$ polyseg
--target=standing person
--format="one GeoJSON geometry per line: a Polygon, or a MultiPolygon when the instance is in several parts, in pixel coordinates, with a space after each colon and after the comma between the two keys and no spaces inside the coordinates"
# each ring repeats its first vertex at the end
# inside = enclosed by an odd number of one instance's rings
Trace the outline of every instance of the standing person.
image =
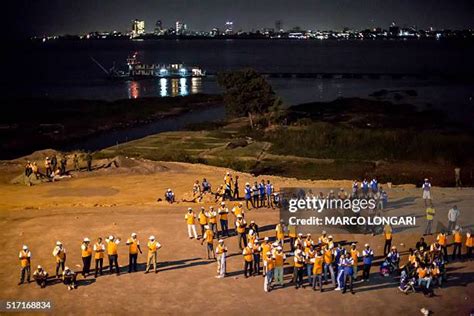
{"type": "Polygon", "coordinates": [[[240,198],[239,195],[239,176],[237,175],[236,174],[235,179],[233,185],[233,198],[234,200],[238,200],[240,198]]]}
{"type": "Polygon", "coordinates": [[[304,250],[305,256],[305,260],[307,273],[308,283],[311,287],[313,283],[312,278],[313,278],[312,273],[314,269],[314,261],[315,253],[313,244],[312,243],[308,246],[310,247],[305,247],[305,252],[304,250]]]}
{"type": "Polygon", "coordinates": [[[323,263],[324,261],[320,248],[316,249],[314,258],[312,259],[313,267],[313,280],[312,287],[314,291],[316,290],[316,286],[318,286],[321,293],[323,290],[322,276],[323,270],[323,263]]]}
{"type": "Polygon", "coordinates": [[[248,210],[255,207],[254,203],[252,199],[252,190],[249,183],[247,182],[245,185],[244,192],[244,196],[246,204],[246,207],[248,210]],[[250,208],[249,206],[249,201],[251,206],[250,208]]]}
{"type": "Polygon", "coordinates": [[[255,180],[254,184],[251,189],[252,193],[253,206],[256,208],[258,208],[260,207],[259,202],[259,188],[257,183],[255,180]]]}
{"type": "Polygon", "coordinates": [[[454,205],[448,212],[448,224],[447,231],[449,235],[452,232],[456,226],[457,221],[460,215],[460,211],[457,206],[458,205],[454,205]]]}
{"type": "Polygon", "coordinates": [[[37,266],[37,270],[35,270],[33,274],[33,278],[36,282],[41,288],[45,288],[47,283],[48,273],[43,269],[41,265],[39,265],[37,266]]]}
{"type": "Polygon", "coordinates": [[[187,224],[187,228],[189,239],[193,239],[194,238],[198,239],[198,236],[196,231],[195,222],[196,216],[193,211],[192,208],[188,208],[188,212],[187,215],[186,213],[184,218],[187,224]]]}
{"type": "Polygon", "coordinates": [[[87,238],[84,238],[82,243],[81,246],[81,254],[83,265],[83,269],[82,274],[85,279],[90,272],[90,270],[92,255],[92,248],[90,245],[90,239],[86,237],[87,238]]]}
{"type": "Polygon", "coordinates": [[[242,252],[242,253],[244,260],[244,274],[245,278],[247,278],[253,274],[253,245],[249,243],[245,247],[242,252]]]}
{"type": "Polygon", "coordinates": [[[63,155],[60,161],[60,171],[61,175],[65,175],[67,170],[67,156],[65,155],[63,155]]]}
{"type": "Polygon", "coordinates": [[[441,250],[443,254],[443,259],[446,260],[447,260],[448,256],[447,251],[447,237],[445,232],[440,232],[437,237],[436,239],[438,243],[441,247],[441,250]]]}
{"type": "Polygon", "coordinates": [[[272,250],[272,246],[269,242],[269,238],[267,237],[266,236],[260,246],[261,250],[261,255],[263,264],[263,268],[262,273],[264,276],[266,273],[266,260],[265,262],[267,252],[272,250]]]}
{"type": "Polygon", "coordinates": [[[428,204],[431,205],[432,198],[431,197],[431,184],[428,178],[425,178],[422,187],[423,194],[422,197],[424,201],[425,207],[428,207],[428,204]]]}
{"type": "Polygon", "coordinates": [[[303,285],[304,267],[305,258],[304,257],[304,253],[301,246],[299,244],[294,253],[294,266],[293,281],[295,285],[296,290],[297,289],[303,285]]]}
{"type": "Polygon", "coordinates": [[[118,262],[118,245],[120,242],[120,238],[116,238],[112,235],[110,235],[107,239],[106,237],[107,250],[109,265],[109,271],[111,275],[113,272],[114,266],[117,277],[120,273],[120,270],[118,262]]]}
{"type": "Polygon", "coordinates": [[[293,225],[289,224],[287,227],[288,232],[288,236],[290,240],[290,246],[291,252],[294,252],[295,248],[295,241],[297,237],[297,230],[295,225],[293,225]]]}
{"type": "Polygon", "coordinates": [[[52,172],[51,161],[49,157],[46,157],[45,162],[45,168],[46,176],[49,178],[52,172]]]}
{"type": "Polygon", "coordinates": [[[470,231],[466,233],[466,243],[465,241],[466,249],[466,259],[470,260],[472,257],[472,252],[474,244],[474,239],[470,231]]]}
{"type": "Polygon", "coordinates": [[[273,257],[271,252],[267,252],[266,255],[266,267],[267,267],[265,276],[264,277],[264,291],[269,293],[272,289],[272,283],[274,275],[275,264],[276,264],[274,257],[273,257]]]}
{"type": "Polygon", "coordinates": [[[61,242],[57,240],[56,245],[56,246],[53,250],[53,256],[55,257],[56,261],[56,278],[60,278],[59,269],[60,271],[60,268],[63,273],[65,268],[66,255],[66,251],[61,242]]]}
{"type": "Polygon", "coordinates": [[[264,208],[266,200],[265,195],[266,190],[265,186],[265,182],[263,179],[259,185],[258,184],[259,194],[260,206],[264,208]]]}
{"type": "Polygon", "coordinates": [[[267,199],[267,203],[268,207],[270,207],[274,208],[273,200],[272,197],[274,189],[272,184],[271,184],[270,180],[267,180],[267,184],[265,186],[265,195],[267,199]]]}
{"type": "Polygon", "coordinates": [[[354,281],[357,280],[358,267],[358,263],[359,257],[360,256],[359,252],[355,243],[352,243],[350,253],[353,263],[353,279],[354,281]]]}
{"type": "Polygon", "coordinates": [[[54,153],[51,159],[51,165],[52,171],[56,171],[57,169],[57,167],[58,163],[57,158],[55,154],[54,153]]]}
{"type": "Polygon", "coordinates": [[[361,184],[361,189],[363,197],[363,198],[367,199],[368,197],[369,188],[369,184],[367,180],[368,179],[364,179],[361,184]]]}
{"type": "Polygon", "coordinates": [[[457,189],[462,189],[461,174],[461,168],[457,167],[454,169],[455,177],[455,185],[457,189]]]}
{"type": "Polygon", "coordinates": [[[384,249],[384,256],[386,256],[389,252],[391,248],[392,240],[392,228],[390,224],[388,224],[384,226],[384,231],[383,229],[385,242],[384,249]]]}
{"type": "Polygon", "coordinates": [[[226,206],[225,202],[223,202],[222,201],[221,206],[218,210],[218,214],[220,218],[220,220],[222,235],[225,236],[229,237],[228,224],[228,217],[229,211],[227,207],[226,206]]]}
{"type": "Polygon", "coordinates": [[[259,237],[259,227],[255,222],[254,220],[251,220],[250,223],[249,227],[248,225],[249,230],[253,230],[253,231],[258,239],[259,237]]]}
{"type": "Polygon", "coordinates": [[[209,208],[208,217],[209,226],[214,233],[214,235],[217,239],[219,235],[219,234],[217,226],[217,213],[211,205],[209,208]]]}
{"type": "Polygon", "coordinates": [[[158,262],[157,255],[157,250],[161,248],[161,244],[155,240],[155,235],[154,237],[153,235],[149,237],[149,241],[147,245],[148,248],[147,265],[145,272],[145,274],[149,272],[150,267],[153,265],[155,274],[156,273],[158,273],[157,266],[157,260],[158,262]]]}
{"type": "Polygon", "coordinates": [[[280,220],[279,224],[277,224],[275,228],[276,238],[277,242],[283,247],[285,234],[286,227],[284,223],[284,220],[280,220]]]}
{"type": "Polygon", "coordinates": [[[254,240],[253,247],[253,265],[254,265],[253,269],[254,275],[259,275],[260,269],[260,264],[261,254],[262,248],[258,239],[258,238],[254,240]]]}
{"type": "Polygon", "coordinates": [[[210,253],[211,254],[212,254],[214,260],[215,258],[215,254],[213,249],[213,245],[214,233],[210,228],[209,225],[206,225],[205,228],[206,230],[204,234],[203,238],[201,242],[201,246],[205,241],[206,243],[207,255],[207,259],[211,259],[210,253]]]}
{"type": "Polygon", "coordinates": [[[242,213],[237,216],[236,227],[236,228],[238,236],[238,241],[239,249],[243,250],[242,249],[247,246],[247,242],[246,229],[247,223],[243,217],[242,213]]]}
{"type": "Polygon", "coordinates": [[[435,209],[432,205],[426,208],[426,214],[427,224],[424,235],[431,235],[432,224],[434,219],[435,213],[436,213],[435,209]]]}
{"type": "Polygon", "coordinates": [[[378,182],[376,178],[373,178],[370,183],[370,193],[371,191],[370,195],[372,198],[377,194],[378,190],[378,182]]]}
{"type": "Polygon", "coordinates": [[[23,245],[22,249],[19,253],[19,257],[21,270],[20,277],[20,282],[17,284],[19,285],[23,284],[25,280],[25,275],[28,284],[30,282],[31,272],[31,252],[28,247],[29,246],[23,245]]]}
{"type": "Polygon", "coordinates": [[[86,155],[87,169],[89,172],[92,171],[92,154],[89,152],[88,151],[86,155]]]}
{"type": "Polygon", "coordinates": [[[353,281],[354,269],[353,271],[354,262],[351,256],[345,256],[345,257],[342,263],[343,273],[344,271],[344,277],[342,293],[344,294],[346,291],[347,287],[348,287],[349,287],[351,293],[354,294],[353,287],[353,281]],[[348,286],[347,286],[347,282],[349,283],[348,286]]]}
{"type": "Polygon", "coordinates": [[[208,223],[208,219],[205,212],[205,208],[203,207],[202,206],[198,215],[198,219],[201,229],[201,238],[205,237],[204,236],[205,231],[205,227],[208,223]]]}
{"type": "Polygon", "coordinates": [[[228,250],[226,246],[224,244],[224,240],[220,239],[216,248],[215,255],[216,253],[217,271],[217,278],[224,278],[226,273],[226,255],[228,250]]]}
{"type": "MultiPolygon", "coordinates": [[[[273,256],[275,265],[274,273],[275,283],[283,287],[284,262],[285,264],[286,256],[283,252],[283,248],[279,245],[276,249],[276,251],[273,256]]],[[[263,247],[262,246],[262,251],[264,251],[263,247]]],[[[266,272],[267,271],[265,271],[264,276],[266,272]]]]}
{"type": "Polygon", "coordinates": [[[103,275],[103,261],[105,250],[106,250],[101,237],[99,237],[94,245],[93,249],[95,253],[94,257],[95,261],[95,278],[97,278],[98,274],[103,275]]]}
{"type": "Polygon", "coordinates": [[[352,185],[351,198],[352,199],[356,199],[358,196],[358,189],[359,185],[357,180],[354,180],[352,185]]]}
{"type": "Polygon", "coordinates": [[[139,240],[137,239],[137,235],[136,233],[132,233],[130,238],[128,239],[126,243],[129,247],[129,262],[128,273],[131,273],[133,269],[133,271],[137,272],[137,266],[138,252],[142,253],[139,240]]]}
{"type": "Polygon", "coordinates": [[[369,281],[371,265],[374,257],[374,253],[369,244],[365,244],[365,248],[362,253],[363,261],[363,281],[369,281]]]}
{"type": "Polygon", "coordinates": [[[457,225],[455,229],[453,232],[453,247],[452,260],[454,260],[457,258],[455,257],[461,258],[462,238],[461,228],[458,226],[457,225]]]}
{"type": "Polygon", "coordinates": [[[76,289],[77,288],[76,281],[76,277],[77,277],[74,271],[72,271],[69,267],[65,267],[65,268],[62,274],[62,278],[63,282],[68,288],[68,290],[76,289]]]}
{"type": "Polygon", "coordinates": [[[73,159],[74,169],[76,172],[80,171],[79,156],[78,157],[77,153],[74,153],[73,159]]]}
{"type": "Polygon", "coordinates": [[[331,280],[333,287],[336,287],[334,269],[333,265],[334,261],[334,255],[332,251],[332,249],[327,246],[323,246],[323,255],[324,263],[323,268],[324,280],[326,284],[327,282],[327,274],[329,269],[329,271],[331,280]]]}

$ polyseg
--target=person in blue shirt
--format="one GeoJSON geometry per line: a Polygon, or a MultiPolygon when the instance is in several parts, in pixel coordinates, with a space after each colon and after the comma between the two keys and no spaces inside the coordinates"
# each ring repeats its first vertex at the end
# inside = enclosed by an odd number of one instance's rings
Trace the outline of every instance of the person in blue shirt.
{"type": "Polygon", "coordinates": [[[362,253],[363,261],[363,281],[369,281],[370,270],[374,256],[374,253],[369,244],[365,244],[365,248],[362,253]]]}
{"type": "Polygon", "coordinates": [[[244,198],[245,196],[246,205],[247,209],[251,209],[251,207],[249,207],[249,201],[252,208],[255,208],[254,201],[253,203],[252,196],[252,190],[249,183],[247,182],[245,186],[245,193],[244,198]]]}
{"type": "Polygon", "coordinates": [[[368,197],[369,185],[368,181],[365,178],[361,184],[361,190],[364,198],[367,198],[368,197]]]}
{"type": "Polygon", "coordinates": [[[260,206],[263,207],[265,206],[265,183],[263,179],[260,184],[258,186],[260,198],[260,206]]]}
{"type": "Polygon", "coordinates": [[[171,204],[175,202],[175,196],[171,189],[169,187],[165,194],[165,199],[167,202],[171,204]]]}
{"type": "Polygon", "coordinates": [[[202,192],[211,192],[211,185],[207,180],[205,177],[202,182],[202,192]]]}
{"type": "Polygon", "coordinates": [[[273,186],[270,181],[271,180],[267,180],[267,184],[265,186],[265,193],[267,200],[268,207],[270,207],[274,208],[272,196],[273,192],[273,186]]]}
{"type": "Polygon", "coordinates": [[[354,261],[352,257],[347,255],[344,255],[344,259],[342,263],[342,265],[344,273],[344,277],[342,293],[344,294],[346,292],[347,288],[348,286],[352,294],[354,294],[353,287],[353,280],[354,268],[353,270],[354,261]],[[347,286],[347,282],[349,283],[347,286]]]}
{"type": "Polygon", "coordinates": [[[371,196],[373,197],[378,191],[378,183],[376,179],[377,178],[373,178],[370,183],[371,196]]]}
{"type": "Polygon", "coordinates": [[[400,256],[400,255],[397,250],[396,246],[392,246],[391,248],[391,252],[389,253],[387,257],[388,261],[390,264],[390,271],[393,272],[397,272],[399,268],[400,256]]]}

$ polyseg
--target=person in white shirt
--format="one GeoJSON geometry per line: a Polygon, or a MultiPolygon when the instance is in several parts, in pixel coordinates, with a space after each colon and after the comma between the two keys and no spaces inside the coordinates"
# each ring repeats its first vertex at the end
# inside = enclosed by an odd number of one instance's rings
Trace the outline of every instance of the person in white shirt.
{"type": "Polygon", "coordinates": [[[456,226],[457,221],[460,215],[460,211],[457,207],[457,205],[454,205],[448,212],[448,225],[447,230],[449,235],[452,232],[456,226]]]}
{"type": "Polygon", "coordinates": [[[431,206],[431,183],[430,183],[428,178],[425,178],[422,186],[422,190],[423,194],[422,196],[426,207],[428,206],[428,200],[431,206]]]}

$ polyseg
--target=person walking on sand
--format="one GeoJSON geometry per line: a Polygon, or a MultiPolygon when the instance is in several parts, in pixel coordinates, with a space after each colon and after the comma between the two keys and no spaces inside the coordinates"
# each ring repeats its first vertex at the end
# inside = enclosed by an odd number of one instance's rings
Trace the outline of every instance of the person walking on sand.
{"type": "Polygon", "coordinates": [[[157,255],[157,250],[161,248],[161,244],[155,240],[155,235],[154,237],[153,235],[149,237],[149,241],[147,245],[148,247],[147,265],[145,273],[146,274],[148,273],[151,266],[153,265],[155,273],[158,273],[157,266],[157,260],[158,262],[157,255]]]}
{"type": "Polygon", "coordinates": [[[208,224],[207,226],[206,224],[205,229],[206,229],[202,240],[201,243],[202,246],[205,241],[206,243],[207,259],[211,259],[211,253],[212,255],[212,259],[215,259],[215,255],[213,247],[214,233],[208,224]]]}
{"type": "Polygon", "coordinates": [[[425,207],[428,207],[428,205],[432,205],[431,188],[432,186],[428,178],[425,178],[422,187],[422,193],[423,191],[422,197],[424,201],[425,207]]]}
{"type": "Polygon", "coordinates": [[[425,229],[424,235],[431,235],[432,225],[434,218],[436,212],[434,207],[432,206],[430,206],[426,208],[426,215],[427,225],[425,229]]]}
{"type": "Polygon", "coordinates": [[[466,249],[466,258],[467,260],[471,260],[472,258],[472,252],[474,244],[474,238],[472,235],[471,231],[468,231],[466,234],[466,239],[465,243],[466,249]]]}
{"type": "Polygon", "coordinates": [[[441,248],[441,252],[443,253],[443,259],[446,260],[448,259],[447,246],[447,234],[443,231],[438,234],[436,239],[441,248]]]}
{"type": "Polygon", "coordinates": [[[224,278],[226,273],[226,260],[227,248],[224,244],[224,240],[220,239],[216,248],[215,255],[216,253],[217,271],[217,278],[224,278]]]}
{"type": "Polygon", "coordinates": [[[25,276],[28,284],[30,282],[31,270],[31,252],[28,247],[29,246],[23,245],[22,249],[19,253],[20,267],[21,265],[20,282],[17,284],[19,285],[23,284],[25,280],[25,276]]]}
{"type": "Polygon", "coordinates": [[[58,162],[57,159],[56,154],[53,154],[51,158],[51,165],[52,171],[56,171],[57,169],[58,162]]]}
{"type": "Polygon", "coordinates": [[[103,275],[103,263],[105,250],[106,250],[101,237],[99,237],[94,245],[93,249],[95,253],[94,257],[95,261],[95,278],[97,278],[98,274],[103,275]]]}
{"type": "Polygon", "coordinates": [[[229,211],[227,207],[226,206],[225,202],[222,202],[220,208],[218,209],[218,213],[220,220],[222,235],[223,236],[229,237],[228,223],[228,219],[229,211]]]}
{"type": "Polygon", "coordinates": [[[66,259],[66,251],[61,242],[57,240],[55,248],[53,250],[53,256],[55,257],[56,261],[56,278],[60,278],[60,268],[62,272],[64,272],[66,259]]]}
{"type": "Polygon", "coordinates": [[[203,238],[204,236],[205,231],[205,227],[208,223],[208,219],[206,214],[204,206],[203,208],[202,206],[198,215],[198,219],[201,229],[201,234],[200,238],[203,238]]]}
{"type": "Polygon", "coordinates": [[[187,224],[187,228],[188,234],[189,239],[194,239],[192,238],[198,239],[198,236],[196,230],[195,222],[196,216],[193,211],[192,208],[188,208],[188,213],[184,215],[186,216],[184,218],[187,224]]]}
{"type": "Polygon", "coordinates": [[[86,237],[87,238],[84,238],[82,243],[81,246],[81,254],[83,265],[82,277],[86,278],[90,272],[91,261],[92,257],[92,248],[90,244],[90,239],[86,237]]]}
{"type": "Polygon", "coordinates": [[[118,245],[120,242],[120,238],[116,238],[112,235],[110,235],[106,240],[107,247],[107,251],[109,263],[109,271],[111,275],[113,272],[114,267],[115,269],[116,275],[119,276],[120,274],[120,270],[118,260],[118,245]]]}
{"type": "Polygon", "coordinates": [[[449,235],[454,229],[456,227],[457,221],[460,215],[460,211],[457,206],[458,205],[454,205],[448,212],[448,224],[447,231],[449,235]]]}
{"type": "Polygon", "coordinates": [[[139,240],[137,239],[137,235],[136,233],[132,233],[130,238],[129,238],[125,244],[129,246],[129,262],[128,273],[131,273],[132,271],[137,272],[137,266],[138,252],[142,253],[139,240]]]}

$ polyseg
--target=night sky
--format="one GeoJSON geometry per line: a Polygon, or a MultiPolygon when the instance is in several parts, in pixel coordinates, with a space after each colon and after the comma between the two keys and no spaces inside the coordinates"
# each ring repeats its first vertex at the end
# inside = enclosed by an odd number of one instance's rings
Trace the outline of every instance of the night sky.
{"type": "Polygon", "coordinates": [[[152,32],[157,19],[162,20],[164,27],[173,26],[176,20],[184,21],[190,29],[206,31],[214,27],[224,28],[225,20],[234,20],[234,30],[249,30],[275,26],[275,20],[282,20],[284,29],[300,26],[305,29],[340,29],[345,26],[358,29],[378,26],[387,27],[393,21],[402,26],[409,26],[462,29],[474,27],[474,0],[292,0],[165,0],[144,0],[140,1],[124,0],[14,0],[10,10],[2,10],[3,20],[9,21],[9,36],[20,36],[78,34],[93,31],[104,31],[115,30],[124,32],[130,30],[131,20],[136,18],[145,20],[146,31],[152,32]]]}

